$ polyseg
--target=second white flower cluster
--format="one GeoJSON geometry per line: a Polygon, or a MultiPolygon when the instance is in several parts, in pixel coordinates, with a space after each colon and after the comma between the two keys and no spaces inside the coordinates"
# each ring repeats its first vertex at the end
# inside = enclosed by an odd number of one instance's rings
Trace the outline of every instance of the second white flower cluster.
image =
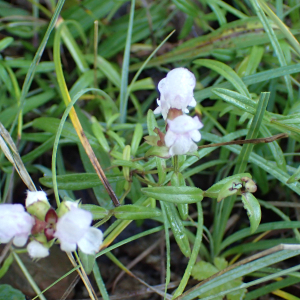
{"type": "Polygon", "coordinates": [[[185,114],[189,112],[187,106],[196,107],[196,102],[193,95],[193,93],[196,83],[195,75],[185,68],[177,68],[170,71],[165,78],[164,78],[159,82],[158,87],[160,94],[160,100],[157,100],[158,106],[153,113],[157,114],[161,113],[163,117],[167,122],[167,131],[164,140],[165,144],[169,149],[169,156],[180,155],[195,152],[197,149],[195,142],[199,142],[201,138],[201,135],[199,131],[203,126],[198,117],[196,116],[193,118],[185,114]]]}
{"type": "Polygon", "coordinates": [[[99,251],[99,248],[102,243],[103,237],[101,230],[91,227],[92,219],[92,214],[85,210],[79,208],[77,202],[69,201],[63,201],[56,211],[50,206],[45,192],[41,191],[34,192],[28,191],[26,201],[26,209],[20,204],[0,204],[0,243],[7,243],[12,239],[15,246],[21,247],[26,245],[28,238],[31,240],[27,246],[27,251],[32,258],[41,258],[49,255],[49,249],[57,238],[60,243],[61,250],[68,252],[76,251],[77,245],[83,253],[89,254],[93,254],[99,251]]]}

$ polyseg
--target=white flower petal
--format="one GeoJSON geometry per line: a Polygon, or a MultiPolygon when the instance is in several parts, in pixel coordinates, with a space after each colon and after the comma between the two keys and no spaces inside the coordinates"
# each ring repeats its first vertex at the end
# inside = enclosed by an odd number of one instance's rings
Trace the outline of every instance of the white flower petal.
{"type": "Polygon", "coordinates": [[[201,139],[201,135],[199,131],[197,130],[193,130],[189,132],[189,134],[192,140],[196,142],[199,142],[201,139]]]}
{"type": "Polygon", "coordinates": [[[174,132],[179,133],[183,133],[188,132],[192,130],[199,129],[200,124],[201,124],[198,118],[196,117],[197,119],[191,117],[187,115],[182,115],[177,117],[173,120],[168,120],[169,129],[174,132]]]}
{"type": "Polygon", "coordinates": [[[62,251],[68,252],[72,252],[76,250],[77,245],[76,243],[72,243],[66,242],[60,240],[60,247],[62,251]]]}
{"type": "Polygon", "coordinates": [[[56,227],[56,231],[54,235],[56,237],[62,242],[71,243],[76,243],[83,237],[90,225],[92,221],[92,214],[89,212],[82,209],[74,208],[62,216],[58,221],[56,227]]]}
{"type": "Polygon", "coordinates": [[[197,103],[194,97],[193,97],[188,105],[188,106],[193,107],[195,107],[197,103]]]}
{"type": "Polygon", "coordinates": [[[5,243],[9,242],[13,237],[15,246],[22,246],[27,242],[28,237],[31,233],[31,230],[35,222],[33,217],[25,211],[24,207],[20,204],[0,204],[0,243],[5,243]]]}
{"type": "Polygon", "coordinates": [[[177,155],[182,155],[188,153],[191,147],[192,142],[193,143],[190,138],[184,135],[179,135],[174,143],[169,150],[169,154],[172,156],[177,155]]]}
{"type": "Polygon", "coordinates": [[[185,154],[189,152],[193,152],[197,150],[197,145],[193,141],[197,142],[201,140],[201,135],[198,129],[202,127],[202,124],[197,117],[192,118],[192,117],[185,115],[181,115],[172,120],[167,120],[168,124],[168,128],[167,132],[165,136],[165,143],[168,148],[169,146],[169,154],[172,156],[177,155],[181,155],[185,154]]]}
{"type": "Polygon", "coordinates": [[[193,141],[190,145],[190,148],[188,152],[193,152],[197,151],[198,147],[193,141]]]}
{"type": "Polygon", "coordinates": [[[155,114],[161,114],[162,112],[161,107],[159,106],[152,112],[155,114]]]}
{"type": "Polygon", "coordinates": [[[56,227],[56,233],[53,235],[59,239],[60,243],[61,250],[68,252],[75,251],[77,246],[85,253],[90,254],[97,252],[102,242],[103,236],[102,232],[96,228],[90,227],[92,220],[92,214],[89,212],[82,209],[76,208],[71,208],[71,210],[62,216],[58,221],[56,227]]]}
{"type": "Polygon", "coordinates": [[[48,201],[46,193],[43,191],[29,191],[28,189],[27,194],[26,203],[26,207],[27,207],[38,201],[42,201],[48,203],[48,201]]]}
{"type": "Polygon", "coordinates": [[[103,234],[100,230],[93,227],[90,227],[89,229],[82,239],[78,242],[78,246],[82,252],[86,253],[87,254],[93,254],[99,251],[99,248],[103,241],[103,234]]]}
{"type": "Polygon", "coordinates": [[[40,243],[34,240],[27,245],[27,250],[31,258],[41,258],[45,257],[49,255],[49,250],[48,248],[44,246],[40,243]]]}
{"type": "Polygon", "coordinates": [[[160,93],[160,103],[157,105],[161,106],[163,118],[166,119],[168,112],[169,108],[174,108],[182,110],[183,112],[187,112],[187,106],[196,106],[196,102],[193,96],[193,91],[196,84],[196,80],[194,74],[188,70],[184,68],[177,68],[168,72],[167,76],[161,80],[158,84],[158,89],[160,93]]]}
{"type": "Polygon", "coordinates": [[[196,126],[198,127],[194,129],[199,129],[203,128],[203,124],[202,124],[197,116],[194,116],[193,119],[195,123],[195,127],[196,126]]]}
{"type": "Polygon", "coordinates": [[[23,247],[26,243],[28,239],[28,235],[26,234],[22,235],[16,235],[13,240],[13,244],[18,247],[23,247]]]}
{"type": "Polygon", "coordinates": [[[165,136],[164,140],[167,147],[171,147],[174,143],[176,140],[177,136],[178,135],[173,132],[174,131],[168,130],[165,136]]]}

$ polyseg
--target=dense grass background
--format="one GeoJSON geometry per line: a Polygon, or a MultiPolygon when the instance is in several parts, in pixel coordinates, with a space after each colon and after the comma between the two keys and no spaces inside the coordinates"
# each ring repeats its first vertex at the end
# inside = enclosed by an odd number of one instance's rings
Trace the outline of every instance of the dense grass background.
{"type": "MultiPolygon", "coordinates": [[[[87,298],[96,299],[96,294],[104,299],[193,299],[198,297],[205,299],[298,299],[300,276],[299,270],[300,238],[299,202],[300,188],[299,143],[300,139],[299,64],[300,3],[296,0],[255,0],[243,1],[201,0],[121,1],[103,0],[31,1],[0,1],[0,90],[1,147],[0,164],[1,202],[6,203],[24,203],[26,188],[33,188],[28,172],[36,186],[46,190],[54,208],[64,199],[81,199],[85,208],[92,211],[105,236],[103,247],[94,258],[79,253],[69,257],[73,266],[65,265],[61,271],[58,262],[67,256],[51,248],[53,269],[44,278],[47,258],[31,263],[24,251],[12,247],[4,249],[1,256],[0,283],[9,283],[31,298],[38,294],[40,299],[66,298],[68,294],[71,299],[87,298]],[[197,156],[184,156],[174,160],[148,156],[151,147],[141,137],[154,134],[156,125],[164,132],[164,121],[153,114],[158,96],[157,82],[175,67],[186,67],[194,73],[197,79],[195,94],[197,106],[191,114],[197,114],[203,122],[201,145],[227,142],[238,139],[264,139],[280,133],[288,134],[286,138],[266,143],[200,148],[197,156]],[[215,198],[223,183],[211,194],[209,187],[221,180],[242,173],[252,176],[258,187],[254,200],[241,206],[240,196],[229,197],[218,203],[215,198]],[[185,178],[171,185],[181,187],[173,190],[167,186],[175,173],[185,178]],[[20,269],[29,287],[23,289],[15,272],[20,269]],[[106,176],[113,189],[108,193],[98,178],[106,176]],[[67,280],[70,269],[80,274],[82,281],[67,280]],[[116,281],[117,274],[122,270],[133,277],[132,282],[124,276],[116,281]],[[115,208],[111,199],[115,193],[122,206],[115,208]],[[189,211],[183,202],[175,206],[172,191],[180,201],[189,203],[189,211]],[[262,218],[254,218],[253,214],[259,210],[258,201],[261,207],[262,218]],[[11,165],[21,168],[21,178],[11,165]],[[77,265],[82,263],[90,279],[77,265]],[[10,147],[11,160],[5,148],[5,143],[10,147]],[[40,291],[50,287],[44,295],[40,291]],[[277,246],[283,243],[295,246],[277,246]],[[18,159],[18,152],[25,166],[18,159]],[[201,281],[213,275],[209,281],[201,281]]],[[[24,295],[0,284],[0,297],[7,291],[24,300],[24,295]]]]}

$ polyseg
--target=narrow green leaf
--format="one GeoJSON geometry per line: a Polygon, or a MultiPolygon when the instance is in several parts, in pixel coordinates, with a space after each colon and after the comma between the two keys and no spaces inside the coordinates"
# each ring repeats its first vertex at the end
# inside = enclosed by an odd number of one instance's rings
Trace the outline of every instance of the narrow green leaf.
{"type": "MultiPolygon", "coordinates": [[[[4,261],[0,269],[0,279],[5,275],[8,270],[10,266],[13,262],[13,258],[12,254],[9,254],[7,258],[4,261]]],[[[1,293],[0,291],[0,295],[1,297],[1,293]]]]}
{"type": "Polygon", "coordinates": [[[253,195],[252,193],[245,193],[243,194],[242,195],[242,199],[244,206],[244,207],[247,211],[248,216],[250,221],[251,229],[251,233],[254,233],[258,227],[260,223],[261,219],[261,210],[260,205],[258,201],[253,195]]]}
{"type": "Polygon", "coordinates": [[[143,128],[141,124],[139,123],[137,123],[134,131],[131,143],[131,154],[133,157],[135,156],[137,151],[143,135],[143,128]]]}
{"type": "MultiPolygon", "coordinates": [[[[173,173],[173,175],[171,177],[171,185],[177,187],[186,186],[184,177],[183,176],[181,173],[173,173]]],[[[188,217],[188,204],[186,203],[178,203],[177,206],[178,211],[180,216],[182,220],[186,220],[188,217]]]]}
{"type": "Polygon", "coordinates": [[[93,270],[93,274],[98,287],[100,292],[103,299],[104,300],[109,300],[109,296],[104,283],[101,275],[100,270],[97,264],[94,264],[93,270]]]}
{"type": "MultiPolygon", "coordinates": [[[[76,174],[58,175],[57,178],[58,189],[73,190],[78,190],[90,188],[102,185],[102,183],[99,178],[97,174],[87,173],[82,173],[84,174],[77,173],[79,174],[76,174]]],[[[53,186],[52,177],[48,176],[39,179],[40,183],[47,187],[52,188],[53,186]]],[[[108,177],[109,182],[117,182],[123,179],[123,176],[119,175],[113,175],[107,174],[107,179],[108,177]]]]}
{"type": "Polygon", "coordinates": [[[185,231],[185,228],[180,218],[177,210],[174,203],[163,202],[163,204],[165,208],[168,220],[175,239],[180,249],[184,256],[189,257],[191,256],[191,251],[189,241],[187,235],[185,231]]]}
{"type": "Polygon", "coordinates": [[[287,181],[287,183],[288,183],[290,184],[295,182],[299,180],[300,178],[300,165],[295,172],[287,181]]]}
{"type": "MultiPolygon", "coordinates": [[[[253,139],[257,137],[259,132],[260,126],[262,122],[263,118],[268,102],[270,95],[270,93],[261,93],[257,107],[255,116],[254,117],[251,123],[248,134],[247,133],[246,139],[253,139]]],[[[247,144],[243,145],[242,150],[238,158],[235,168],[235,173],[243,172],[245,170],[248,160],[250,154],[254,146],[253,144],[247,144]]]]}
{"type": "MultiPolygon", "coordinates": [[[[199,287],[193,288],[189,291],[189,290],[182,295],[177,298],[179,300],[190,300],[202,296],[205,292],[209,291],[214,288],[218,287],[227,282],[236,279],[263,268],[284,260],[295,256],[300,254],[300,250],[283,250],[266,256],[241,266],[235,268],[221,275],[216,277],[201,285],[199,287]]],[[[246,288],[248,284],[241,284],[238,288],[233,290],[237,290],[241,288],[246,288]]],[[[223,294],[219,294],[219,296],[224,296],[223,294]]],[[[264,281],[263,277],[260,281],[264,281]]],[[[248,285],[251,286],[251,281],[248,285]]],[[[272,275],[280,276],[276,274],[272,275]]],[[[296,267],[299,268],[299,266],[296,267]]]]}
{"type": "MultiPolygon", "coordinates": [[[[300,226],[300,222],[298,221],[276,221],[278,222],[273,222],[261,224],[256,231],[256,234],[268,231],[271,231],[281,229],[290,229],[299,228],[300,226]]],[[[230,245],[251,235],[251,231],[250,228],[246,228],[238,231],[233,234],[225,239],[224,240],[221,245],[221,250],[224,249],[230,245]]]]}
{"type": "Polygon", "coordinates": [[[14,40],[12,37],[7,37],[3,38],[0,42],[0,51],[1,51],[8,47],[14,40]]]}
{"type": "Polygon", "coordinates": [[[97,220],[101,219],[105,217],[109,214],[109,211],[103,207],[97,206],[99,205],[87,204],[83,204],[79,207],[81,208],[90,212],[91,212],[93,216],[93,220],[97,220]]]}
{"type": "Polygon", "coordinates": [[[120,91],[120,123],[125,123],[127,114],[127,110],[128,96],[127,92],[128,84],[129,62],[130,58],[130,52],[132,33],[133,24],[135,8],[135,0],[131,0],[131,7],[130,11],[128,27],[127,32],[126,42],[123,59],[122,72],[120,91]]]}
{"type": "Polygon", "coordinates": [[[142,193],[143,193],[149,197],[151,197],[158,200],[175,203],[195,203],[201,201],[203,198],[203,192],[201,189],[194,187],[179,187],[166,186],[162,187],[156,187],[142,188],[142,193]]]}
{"type": "Polygon", "coordinates": [[[235,71],[226,64],[217,61],[206,59],[198,59],[193,62],[194,64],[206,67],[211,69],[215,71],[221,75],[229,81],[241,94],[250,98],[250,95],[248,90],[242,79],[235,73],[235,71]]]}
{"type": "Polygon", "coordinates": [[[298,41],[288,28],[273,11],[266,3],[264,0],[259,0],[259,1],[261,5],[264,10],[272,20],[278,27],[283,33],[286,38],[290,43],[294,49],[298,54],[299,57],[300,55],[300,46],[298,41]]]}
{"type": "Polygon", "coordinates": [[[92,272],[94,264],[95,264],[96,259],[95,254],[90,255],[83,252],[82,252],[79,247],[78,251],[81,262],[87,275],[88,275],[92,272]]]}
{"type": "MultiPolygon", "coordinates": [[[[260,1],[258,0],[250,0],[251,3],[265,30],[269,37],[271,43],[275,51],[277,58],[279,62],[282,67],[287,65],[283,52],[281,48],[277,37],[271,25],[269,20],[267,18],[260,5],[260,1]]],[[[285,81],[289,99],[291,101],[293,101],[293,91],[290,77],[288,76],[284,76],[285,81]]]]}
{"type": "Polygon", "coordinates": [[[136,205],[125,205],[117,207],[113,210],[113,212],[114,216],[118,219],[127,220],[131,220],[148,219],[152,218],[159,217],[161,216],[161,212],[159,209],[155,208],[148,207],[136,205]]]}
{"type": "Polygon", "coordinates": [[[214,90],[213,88],[213,93],[220,97],[227,102],[243,110],[248,113],[255,114],[257,105],[254,100],[251,99],[236,92],[230,90],[219,88],[215,88],[214,90]]]}

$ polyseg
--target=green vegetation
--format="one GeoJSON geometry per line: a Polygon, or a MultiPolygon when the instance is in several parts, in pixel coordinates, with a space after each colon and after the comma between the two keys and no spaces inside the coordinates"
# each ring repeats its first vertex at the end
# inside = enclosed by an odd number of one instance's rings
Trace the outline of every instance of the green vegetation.
{"type": "MultiPolygon", "coordinates": [[[[114,266],[130,275],[141,284],[151,291],[148,299],[258,299],[272,295],[282,299],[300,299],[291,287],[300,282],[300,267],[297,256],[300,252],[299,214],[300,178],[299,154],[300,146],[300,45],[298,41],[300,30],[300,6],[297,0],[171,0],[151,1],[93,0],[23,1],[0,1],[0,123],[1,203],[24,203],[25,191],[41,187],[46,191],[53,207],[57,208],[64,199],[81,199],[83,209],[92,212],[95,225],[104,231],[104,241],[97,255],[88,255],[79,251],[67,254],[73,266],[45,288],[35,281],[31,271],[22,260],[25,250],[8,245],[0,255],[0,282],[11,271],[13,262],[21,269],[37,298],[48,299],[44,292],[74,272],[78,272],[91,300],[100,295],[106,300],[113,296],[113,278],[104,277],[100,259],[106,256],[114,266]],[[189,155],[168,156],[168,148],[158,144],[165,127],[164,120],[153,113],[159,93],[156,85],[172,68],[183,67],[194,73],[197,81],[194,94],[197,105],[189,114],[199,116],[203,125],[198,151],[189,155]],[[163,285],[157,270],[155,284],[149,283],[150,277],[146,268],[141,279],[117,253],[132,243],[147,240],[149,248],[163,244],[160,260],[164,261],[163,285]],[[149,242],[152,235],[162,240],[154,246],[149,242]],[[184,266],[174,281],[170,270],[180,270],[184,266]],[[174,250],[181,261],[172,260],[174,250]],[[222,143],[209,148],[210,143],[222,143]]],[[[5,284],[0,284],[0,298],[8,294],[14,299],[25,299],[21,292],[5,284]]]]}

